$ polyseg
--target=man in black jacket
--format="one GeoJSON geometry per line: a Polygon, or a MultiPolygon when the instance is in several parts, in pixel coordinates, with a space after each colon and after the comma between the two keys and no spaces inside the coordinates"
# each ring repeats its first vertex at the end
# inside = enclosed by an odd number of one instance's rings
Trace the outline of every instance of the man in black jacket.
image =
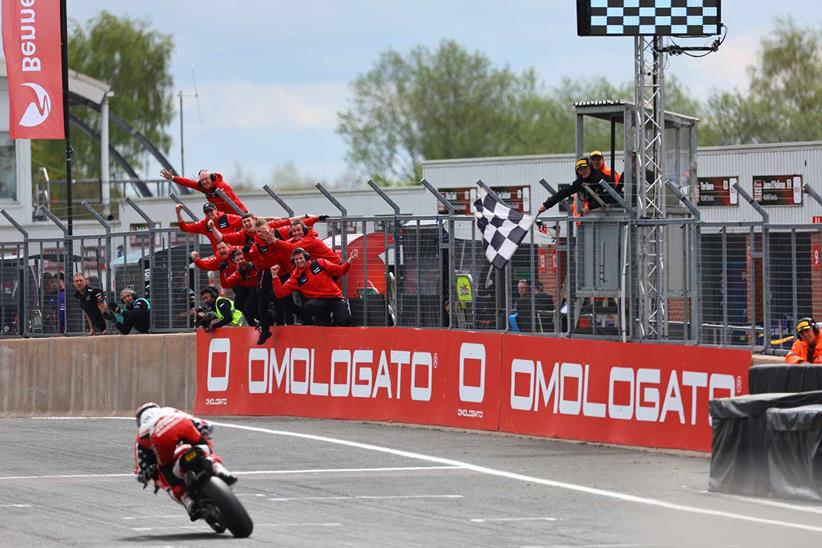
{"type": "Polygon", "coordinates": [[[150,325],[150,302],[145,298],[138,298],[134,289],[126,288],[121,291],[120,297],[123,307],[114,303],[106,314],[106,318],[113,321],[118,330],[123,334],[129,334],[132,328],[136,329],[139,333],[148,333],[150,325]]]}
{"type": "Polygon", "coordinates": [[[107,326],[103,314],[106,309],[105,300],[105,295],[101,289],[90,287],[84,274],[79,272],[74,275],[73,284],[76,290],[75,297],[80,305],[86,317],[88,329],[88,335],[106,334],[107,330],[107,326]]]}
{"type": "Polygon", "coordinates": [[[605,176],[600,172],[592,168],[589,159],[584,157],[577,160],[575,165],[577,177],[569,186],[561,189],[555,194],[547,199],[538,209],[538,213],[542,213],[575,193],[579,193],[584,205],[584,209],[588,211],[596,209],[600,207],[599,199],[606,204],[615,202],[601,184],[608,184],[605,176]],[[595,199],[582,185],[586,185],[592,192],[596,194],[599,200],[595,199]]]}

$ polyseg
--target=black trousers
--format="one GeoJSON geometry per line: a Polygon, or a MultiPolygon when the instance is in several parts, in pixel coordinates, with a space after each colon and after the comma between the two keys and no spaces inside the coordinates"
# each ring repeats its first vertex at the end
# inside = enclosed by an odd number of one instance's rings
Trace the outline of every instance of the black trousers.
{"type": "MultiPolygon", "coordinates": [[[[276,325],[295,325],[294,312],[294,303],[292,295],[288,295],[282,298],[277,298],[272,295],[274,301],[275,311],[275,321],[276,325]]],[[[280,277],[280,281],[285,284],[291,275],[287,274],[280,277]]],[[[269,281],[269,289],[271,289],[271,284],[269,281]]]]}
{"type": "Polygon", "coordinates": [[[269,309],[273,295],[271,272],[267,269],[260,271],[259,284],[257,291],[258,300],[257,316],[262,332],[270,331],[270,327],[273,322],[273,318],[269,309]]]}
{"type": "Polygon", "coordinates": [[[236,308],[242,312],[246,319],[248,324],[252,326],[256,324],[259,318],[258,313],[257,288],[253,287],[248,287],[236,286],[232,288],[235,298],[234,302],[236,308]]]}
{"type": "Polygon", "coordinates": [[[332,315],[333,317],[333,325],[343,327],[351,325],[351,316],[347,300],[340,298],[318,298],[307,300],[304,304],[304,316],[307,321],[310,318],[313,325],[329,326],[332,325],[332,315]]]}

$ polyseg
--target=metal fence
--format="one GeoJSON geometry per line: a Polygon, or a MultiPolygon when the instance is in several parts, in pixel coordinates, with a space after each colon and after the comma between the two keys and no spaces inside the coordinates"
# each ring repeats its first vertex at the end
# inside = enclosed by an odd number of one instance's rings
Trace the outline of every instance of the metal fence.
{"type": "MultiPolygon", "coordinates": [[[[396,214],[367,217],[350,217],[343,213],[315,226],[321,237],[345,259],[356,248],[360,256],[340,283],[350,305],[354,325],[501,330],[558,336],[742,346],[760,350],[787,348],[770,342],[791,336],[797,318],[822,312],[822,299],[812,299],[822,288],[822,225],[772,226],[767,223],[706,223],[685,215],[660,221],[639,220],[611,208],[578,218],[565,214],[542,218],[541,226],[534,225],[505,270],[495,271],[484,255],[482,239],[472,216],[446,214],[426,216],[396,214]],[[636,232],[656,223],[664,230],[666,247],[658,259],[656,286],[665,288],[655,305],[655,338],[645,335],[647,306],[641,300],[641,277],[636,266],[636,232]]],[[[148,229],[115,233],[100,215],[101,233],[91,236],[32,238],[7,215],[20,232],[21,241],[0,243],[0,336],[34,336],[85,334],[86,326],[72,286],[71,274],[83,271],[93,286],[102,288],[111,304],[126,286],[151,299],[152,332],[193,330],[192,309],[198,304],[201,287],[219,284],[218,273],[195,269],[189,257],[195,249],[204,257],[213,253],[205,238],[159,227],[147,218],[148,229]]]]}

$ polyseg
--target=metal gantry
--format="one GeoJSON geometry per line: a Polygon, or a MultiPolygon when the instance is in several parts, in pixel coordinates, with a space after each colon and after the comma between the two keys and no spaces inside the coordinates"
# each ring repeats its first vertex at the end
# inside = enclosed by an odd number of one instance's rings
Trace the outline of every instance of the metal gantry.
{"type": "Polygon", "coordinates": [[[641,220],[636,230],[638,321],[640,339],[663,339],[667,334],[667,305],[665,268],[666,226],[660,222],[666,218],[665,167],[664,54],[662,50],[663,38],[659,36],[635,38],[636,159],[633,164],[638,213],[641,220]]]}

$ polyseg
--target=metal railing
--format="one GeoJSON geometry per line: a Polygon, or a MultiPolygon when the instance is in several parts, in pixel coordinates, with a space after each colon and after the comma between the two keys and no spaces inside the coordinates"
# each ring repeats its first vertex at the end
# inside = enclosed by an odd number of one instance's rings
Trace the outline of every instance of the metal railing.
{"type": "MultiPolygon", "coordinates": [[[[447,200],[430,185],[426,186],[445,207],[444,215],[407,215],[376,187],[388,206],[386,215],[354,216],[325,187],[317,187],[340,214],[314,225],[322,239],[345,259],[356,248],[360,256],[340,284],[349,301],[354,325],[498,330],[555,336],[644,341],[635,257],[635,230],[655,223],[666,235],[665,255],[659,258],[664,301],[657,303],[660,336],[653,341],[747,347],[761,351],[786,349],[785,343],[770,342],[790,337],[797,318],[822,313],[822,298],[812,298],[822,290],[822,225],[771,225],[766,215],[754,223],[701,222],[696,208],[665,220],[636,219],[630,204],[606,208],[578,218],[562,210],[534,225],[505,270],[494,270],[486,258],[474,216],[455,215],[447,200]]],[[[73,272],[84,272],[92,284],[104,290],[110,304],[126,286],[151,299],[152,332],[193,330],[192,314],[202,286],[219,284],[218,272],[201,272],[192,265],[189,254],[196,249],[204,258],[213,252],[205,237],[159,228],[130,198],[123,201],[145,219],[148,229],[118,233],[86,202],[82,207],[102,225],[99,235],[69,237],[59,218],[45,208],[41,213],[61,230],[62,237],[33,238],[3,211],[21,235],[21,241],[0,243],[0,336],[42,336],[85,333],[85,324],[71,284],[73,272]]],[[[286,212],[292,208],[272,191],[271,196],[286,212]]]]}

